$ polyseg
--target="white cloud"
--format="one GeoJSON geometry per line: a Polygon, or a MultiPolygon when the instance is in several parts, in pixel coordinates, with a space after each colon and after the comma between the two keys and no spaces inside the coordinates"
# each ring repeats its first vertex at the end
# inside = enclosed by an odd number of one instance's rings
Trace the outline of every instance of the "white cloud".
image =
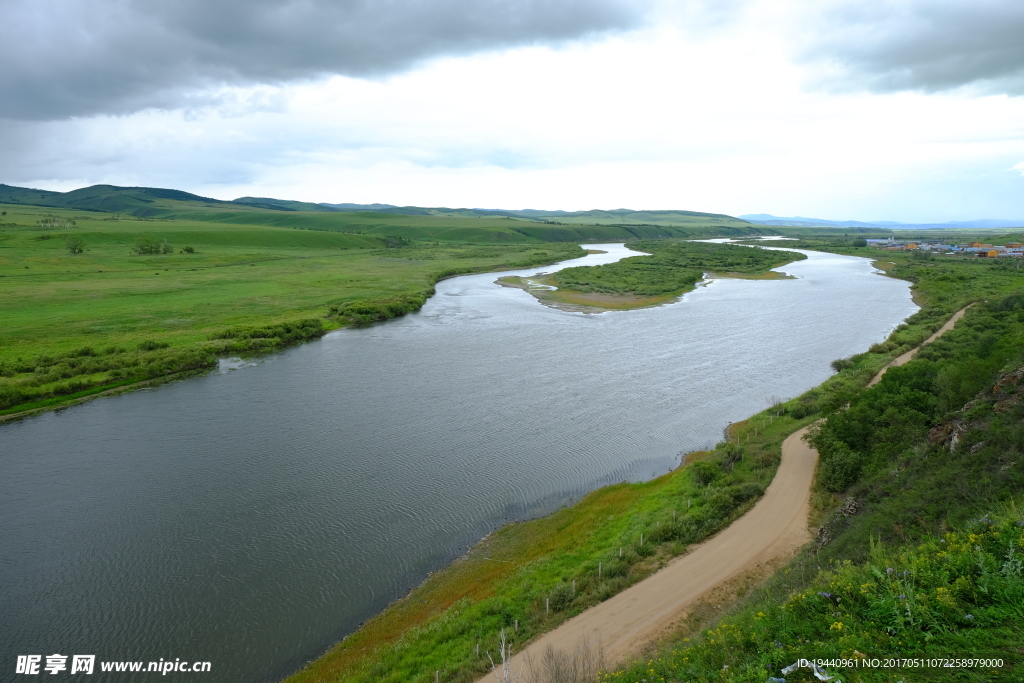
{"type": "Polygon", "coordinates": [[[670,4],[660,25],[557,47],[538,45],[436,59],[416,69],[373,80],[345,77],[285,85],[224,86],[176,109],[44,123],[19,123],[1,127],[0,180],[60,189],[99,182],[174,187],[224,199],[252,195],[325,201],[520,208],[678,208],[731,213],[816,214],[826,218],[921,221],[1024,216],[1020,159],[1024,156],[1024,99],[1002,95],[977,96],[963,91],[880,93],[807,90],[808,68],[794,57],[793,31],[807,18],[797,3],[761,0],[718,5],[710,14],[699,4],[670,4]]]}

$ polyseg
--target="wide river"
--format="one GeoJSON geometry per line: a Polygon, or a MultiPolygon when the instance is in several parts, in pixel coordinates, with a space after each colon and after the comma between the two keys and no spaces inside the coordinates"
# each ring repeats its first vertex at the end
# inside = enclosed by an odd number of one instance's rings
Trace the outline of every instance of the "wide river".
{"type": "MultiPolygon", "coordinates": [[[[765,408],[773,397],[791,398],[828,378],[831,360],[867,350],[915,310],[906,282],[880,276],[865,259],[807,252],[808,259],[781,268],[797,279],[769,281],[716,280],[661,308],[597,314],[568,313],[543,306],[523,291],[495,286],[495,273],[444,280],[421,312],[367,328],[342,330],[255,363],[0,426],[0,680],[14,680],[16,655],[95,654],[99,660],[210,660],[212,672],[163,679],[250,683],[273,682],[292,672],[505,521],[541,515],[607,483],[650,478],[678,465],[681,454],[719,441],[724,426],[765,408]]],[[[587,245],[609,251],[567,264],[604,263],[629,255],[621,245],[587,245]]],[[[153,680],[153,675],[107,674],[91,680],[153,680]]]]}

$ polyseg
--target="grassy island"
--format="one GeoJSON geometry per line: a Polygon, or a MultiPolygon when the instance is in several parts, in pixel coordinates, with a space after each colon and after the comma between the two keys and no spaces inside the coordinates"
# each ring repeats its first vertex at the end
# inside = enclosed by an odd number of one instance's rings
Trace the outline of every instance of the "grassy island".
{"type": "Polygon", "coordinates": [[[619,310],[645,307],[665,303],[692,289],[705,277],[737,277],[763,279],[773,279],[786,277],[772,269],[806,257],[796,252],[762,250],[734,245],[672,239],[630,241],[627,246],[650,255],[631,257],[611,264],[568,268],[552,274],[536,278],[507,277],[500,280],[502,284],[524,288],[546,304],[570,310],[619,310]]]}

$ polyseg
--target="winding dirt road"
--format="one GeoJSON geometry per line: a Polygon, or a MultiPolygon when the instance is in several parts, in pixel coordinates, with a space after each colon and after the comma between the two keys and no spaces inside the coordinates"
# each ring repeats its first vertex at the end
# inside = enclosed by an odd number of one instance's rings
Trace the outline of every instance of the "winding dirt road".
{"type": "MultiPolygon", "coordinates": [[[[638,653],[700,600],[731,579],[793,554],[811,538],[808,528],[809,499],[819,454],[802,439],[810,427],[805,427],[786,438],[782,445],[780,467],[761,500],[749,511],[724,530],[673,560],[660,571],[611,598],[589,609],[534,641],[512,658],[510,670],[514,676],[526,662],[540,662],[548,648],[571,654],[580,646],[601,647],[605,666],[613,666],[638,653]]],[[[924,343],[929,343],[952,328],[965,313],[968,307],[959,311],[924,343]]],[[[888,368],[904,364],[918,351],[919,347],[895,359],[867,385],[875,385],[888,368]]],[[[494,681],[493,673],[478,680],[494,681]]]]}
{"type": "Polygon", "coordinates": [[[923,346],[930,343],[953,328],[957,322],[965,315],[967,310],[975,304],[971,304],[966,307],[956,312],[937,332],[932,335],[919,346],[899,356],[890,363],[877,374],[867,385],[869,387],[873,386],[879,382],[887,370],[891,367],[896,367],[907,363],[914,357],[923,346]]]}
{"type": "MultiPolygon", "coordinates": [[[[724,530],[671,562],[664,568],[643,581],[591,608],[529,644],[527,648],[513,657],[510,669],[514,673],[519,671],[525,657],[539,662],[549,646],[559,651],[572,653],[580,643],[600,644],[606,665],[612,665],[637,652],[682,615],[687,608],[721,584],[740,574],[795,551],[810,539],[807,527],[810,491],[818,454],[802,440],[807,427],[789,436],[783,444],[781,462],[776,475],[760,501],[747,513],[724,530]]],[[[492,675],[479,681],[495,680],[492,675]]]]}

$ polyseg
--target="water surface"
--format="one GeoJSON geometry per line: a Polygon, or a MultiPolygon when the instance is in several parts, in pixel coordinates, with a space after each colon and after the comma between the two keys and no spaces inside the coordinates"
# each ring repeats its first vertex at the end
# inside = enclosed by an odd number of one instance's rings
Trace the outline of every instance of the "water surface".
{"type": "MultiPolygon", "coordinates": [[[[496,286],[494,273],[444,280],[421,312],[364,329],[345,330],[233,370],[86,404],[0,427],[0,679],[12,678],[16,654],[96,654],[99,660],[209,659],[213,672],[190,677],[208,682],[272,682],[293,671],[506,520],[543,514],[605,483],[650,478],[677,465],[681,453],[710,446],[721,438],[723,426],[765,408],[772,397],[793,397],[829,377],[831,360],[864,351],[914,311],[907,283],[879,276],[865,259],[809,252],[808,259],[781,268],[798,279],[773,281],[715,280],[665,307],[588,315],[547,308],[523,291],[496,286]]],[[[603,245],[610,253],[586,257],[589,264],[615,260],[625,253],[620,245],[603,245]]]]}

